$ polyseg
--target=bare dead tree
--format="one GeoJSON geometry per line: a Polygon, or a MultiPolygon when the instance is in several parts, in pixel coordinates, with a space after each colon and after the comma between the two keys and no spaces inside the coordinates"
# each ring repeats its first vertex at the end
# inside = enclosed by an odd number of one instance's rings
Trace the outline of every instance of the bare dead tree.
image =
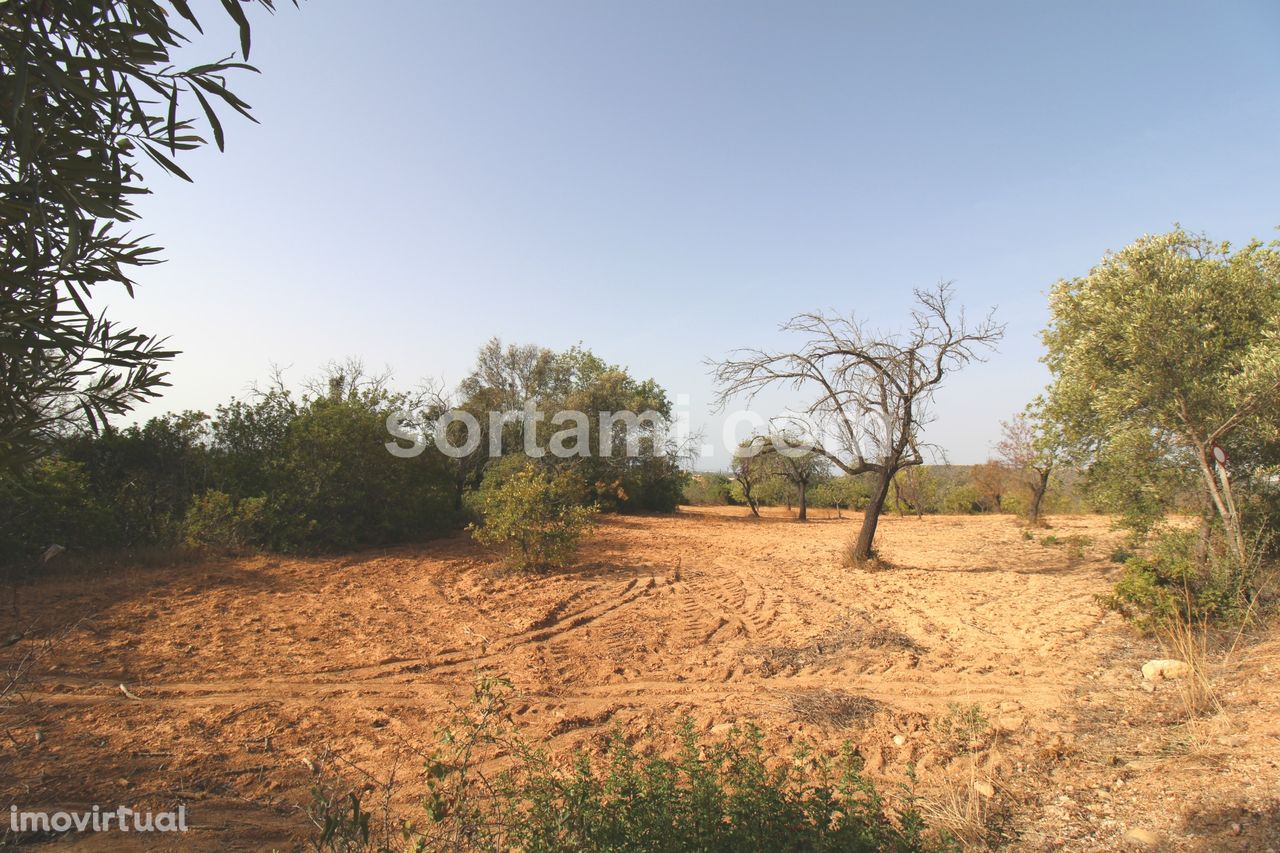
{"type": "Polygon", "coordinates": [[[1003,336],[1005,326],[995,322],[993,309],[982,321],[970,326],[962,309],[953,305],[954,290],[949,282],[931,290],[915,290],[916,303],[908,331],[890,334],[874,333],[857,317],[805,312],[782,325],[782,330],[808,336],[808,342],[795,351],[738,350],[714,366],[713,375],[720,389],[716,402],[721,409],[737,396],[749,400],[769,385],[818,392],[803,414],[824,428],[807,430],[812,449],[850,476],[873,472],[878,478],[850,557],[856,565],[871,560],[876,527],[895,474],[904,468],[924,463],[922,429],[929,419],[928,407],[946,375],[981,357],[982,350],[992,349],[1003,336]]]}

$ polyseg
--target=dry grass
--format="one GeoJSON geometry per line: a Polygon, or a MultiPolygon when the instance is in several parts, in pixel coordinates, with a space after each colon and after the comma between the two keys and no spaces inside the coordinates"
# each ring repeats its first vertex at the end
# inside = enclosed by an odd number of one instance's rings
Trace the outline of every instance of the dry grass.
{"type": "Polygon", "coordinates": [[[827,728],[842,728],[864,719],[874,713],[879,706],[874,700],[865,697],[827,689],[815,689],[794,692],[789,696],[788,709],[796,719],[827,728]]]}
{"type": "Polygon", "coordinates": [[[761,658],[760,670],[763,675],[792,674],[804,667],[819,665],[842,655],[848,650],[867,649],[885,649],[921,653],[925,650],[909,636],[890,627],[874,624],[866,613],[851,613],[840,623],[826,630],[803,646],[774,645],[750,649],[751,653],[761,658]]]}
{"type": "Polygon", "coordinates": [[[1160,636],[1161,642],[1169,656],[1185,662],[1188,666],[1188,672],[1175,682],[1188,719],[1195,720],[1208,715],[1216,715],[1222,711],[1222,706],[1216,694],[1211,666],[1211,631],[1204,622],[1189,620],[1179,615],[1162,630],[1160,636]]]}
{"type": "Polygon", "coordinates": [[[964,850],[977,850],[988,849],[990,838],[991,804],[990,799],[977,789],[982,785],[990,785],[988,793],[995,791],[992,781],[979,778],[974,757],[970,755],[968,776],[964,780],[948,785],[936,794],[921,801],[920,806],[921,814],[929,825],[950,833],[961,845],[964,850]]]}

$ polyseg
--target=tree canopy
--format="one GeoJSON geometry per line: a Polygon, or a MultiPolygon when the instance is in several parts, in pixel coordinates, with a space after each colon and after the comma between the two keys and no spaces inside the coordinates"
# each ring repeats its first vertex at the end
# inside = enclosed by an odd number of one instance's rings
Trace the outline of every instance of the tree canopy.
{"type": "Polygon", "coordinates": [[[1090,452],[1096,473],[1139,490],[1155,488],[1172,473],[1196,470],[1207,501],[1213,506],[1237,552],[1243,549],[1239,519],[1225,474],[1214,461],[1215,445],[1228,453],[1232,475],[1247,478],[1275,459],[1280,427],[1275,408],[1280,401],[1280,244],[1254,241],[1238,249],[1180,230],[1143,238],[1117,252],[1110,253],[1084,277],[1057,282],[1050,294],[1051,322],[1043,334],[1047,363],[1054,377],[1049,404],[1071,440],[1081,442],[1090,452]]]}
{"type": "MultiPolygon", "coordinates": [[[[99,428],[109,416],[125,412],[166,385],[163,363],[176,355],[161,338],[112,321],[93,306],[95,288],[116,284],[132,297],[137,269],[159,262],[157,245],[127,229],[136,220],[135,199],[149,191],[141,166],[143,159],[184,180],[191,179],[177,162],[179,153],[202,146],[206,131],[221,150],[225,143],[220,108],[252,118],[248,105],[227,88],[230,73],[255,70],[248,64],[251,30],[243,2],[222,0],[222,7],[240,29],[240,54],[182,69],[173,66],[173,55],[202,25],[185,0],[13,0],[0,6],[0,283],[0,464],[13,465],[38,455],[52,432],[71,421],[99,428]],[[193,106],[199,108],[200,121],[188,116],[193,106]]],[[[270,11],[274,0],[254,0],[270,11]]]]}

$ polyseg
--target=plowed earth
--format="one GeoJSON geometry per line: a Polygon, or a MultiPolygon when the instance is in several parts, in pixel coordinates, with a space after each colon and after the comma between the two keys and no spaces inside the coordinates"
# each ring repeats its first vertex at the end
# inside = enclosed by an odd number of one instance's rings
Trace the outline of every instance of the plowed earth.
{"type": "Polygon", "coordinates": [[[738,508],[684,509],[672,516],[606,518],[570,570],[537,576],[509,574],[464,534],[421,545],[320,560],[256,556],[97,574],[58,574],[18,590],[17,607],[0,618],[0,638],[22,635],[0,652],[3,664],[30,663],[19,697],[0,710],[0,797],[24,809],[138,808],[162,810],[185,804],[193,830],[181,838],[75,833],[49,843],[86,849],[298,849],[313,835],[304,813],[316,760],[330,754],[379,776],[395,764],[410,779],[397,795],[408,810],[416,797],[412,750],[430,747],[452,704],[465,702],[477,670],[506,674],[517,686],[516,719],[527,736],[559,754],[598,747],[611,731],[663,742],[686,715],[712,739],[734,722],[755,721],[780,755],[796,742],[853,743],[888,790],[915,764],[921,793],[943,822],[978,808],[991,826],[986,843],[1018,849],[1118,850],[1128,828],[1150,829],[1175,849],[1264,849],[1277,843],[1278,710],[1274,644],[1254,645],[1221,674],[1219,715],[1191,724],[1172,685],[1143,690],[1139,666],[1162,651],[1095,603],[1119,569],[1108,557],[1120,539],[1102,516],[1054,518],[1052,530],[1027,533],[1009,516],[884,518],[878,542],[887,567],[873,571],[843,567],[840,554],[857,530],[856,519],[823,518],[800,524],[780,511],[758,520],[738,508]],[[946,723],[976,704],[982,732],[958,746],[946,723]]]}

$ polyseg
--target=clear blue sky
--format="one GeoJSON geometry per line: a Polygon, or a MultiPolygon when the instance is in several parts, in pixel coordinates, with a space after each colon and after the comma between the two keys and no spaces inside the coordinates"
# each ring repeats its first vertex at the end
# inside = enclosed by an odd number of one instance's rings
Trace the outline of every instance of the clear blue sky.
{"type": "MultiPolygon", "coordinates": [[[[702,361],[740,345],[778,345],[777,323],[802,310],[855,311],[885,329],[901,323],[913,288],[952,279],[973,312],[996,304],[1009,329],[999,353],[949,382],[928,435],[958,463],[984,460],[1004,419],[1045,384],[1038,333],[1046,321],[1045,291],[1058,278],[1083,274],[1106,250],[1179,223],[1221,239],[1271,238],[1280,222],[1280,3],[1089,2],[1085,3],[436,2],[312,0],[257,19],[251,59],[264,74],[235,81],[263,124],[228,120],[228,150],[201,152],[182,161],[197,183],[159,177],[141,211],[169,260],[143,274],[137,300],[110,299],[113,310],[185,350],[172,368],[174,388],[146,411],[213,407],[281,363],[298,382],[331,357],[360,356],[372,367],[390,366],[406,385],[428,376],[457,382],[489,336],[561,348],[579,342],[691,399],[694,421],[718,430],[706,411],[713,389],[702,361]]],[[[235,34],[219,22],[191,53],[203,59],[231,52],[235,34]]]]}

